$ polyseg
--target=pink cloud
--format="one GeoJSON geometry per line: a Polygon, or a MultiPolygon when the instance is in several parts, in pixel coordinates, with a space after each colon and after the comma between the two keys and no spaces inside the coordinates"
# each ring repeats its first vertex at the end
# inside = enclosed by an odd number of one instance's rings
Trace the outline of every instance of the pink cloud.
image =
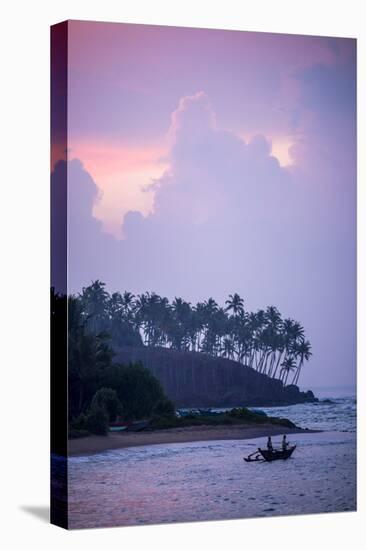
{"type": "Polygon", "coordinates": [[[124,215],[130,210],[137,210],[146,215],[151,210],[153,197],[144,190],[156,178],[160,177],[166,168],[166,164],[163,159],[166,154],[166,148],[165,144],[149,145],[138,147],[123,143],[110,142],[94,139],[73,142],[71,146],[70,158],[76,158],[81,159],[85,168],[93,177],[98,186],[99,191],[98,200],[94,202],[93,211],[95,217],[102,221],[104,230],[118,238],[122,237],[121,228],[124,215]]]}

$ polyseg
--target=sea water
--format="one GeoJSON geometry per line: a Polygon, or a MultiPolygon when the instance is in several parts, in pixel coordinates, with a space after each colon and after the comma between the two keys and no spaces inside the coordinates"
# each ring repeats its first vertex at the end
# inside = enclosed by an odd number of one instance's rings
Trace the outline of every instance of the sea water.
{"type": "Polygon", "coordinates": [[[350,396],[346,397],[336,397],[320,398],[319,402],[294,405],[291,406],[259,408],[268,415],[277,417],[288,418],[298,426],[315,430],[345,432],[356,432],[357,409],[357,405],[355,396],[350,396]]]}
{"type": "MultiPolygon", "coordinates": [[[[69,528],[77,528],[243,518],[296,514],[347,511],[356,510],[356,404],[355,395],[335,395],[325,396],[317,403],[261,409],[271,415],[287,417],[300,426],[325,430],[321,433],[288,435],[288,441],[298,444],[291,460],[268,463],[245,463],[242,458],[266,443],[264,438],[239,441],[217,441],[156,445],[108,451],[94,455],[70,458],[68,462],[69,488],[69,528]]],[[[273,438],[274,443],[280,443],[280,436],[273,438]]]]}

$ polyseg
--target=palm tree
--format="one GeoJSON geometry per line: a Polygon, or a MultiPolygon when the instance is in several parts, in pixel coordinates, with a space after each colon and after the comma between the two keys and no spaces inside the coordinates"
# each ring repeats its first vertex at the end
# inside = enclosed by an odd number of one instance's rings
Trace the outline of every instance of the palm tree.
{"type": "Polygon", "coordinates": [[[88,328],[93,332],[100,332],[106,329],[108,324],[107,304],[109,299],[109,295],[105,288],[105,283],[97,280],[87,287],[83,287],[82,292],[79,296],[82,306],[83,314],[87,320],[88,328]]]}
{"type": "Polygon", "coordinates": [[[220,351],[221,346],[223,337],[228,334],[228,318],[224,309],[219,307],[216,312],[212,316],[209,323],[209,330],[212,335],[212,339],[214,343],[213,354],[218,355],[220,351]]]}
{"type": "Polygon", "coordinates": [[[302,367],[305,361],[309,361],[311,355],[312,355],[310,342],[308,340],[304,340],[298,344],[295,349],[295,356],[299,358],[299,364],[297,367],[292,383],[297,386],[302,367]]]}
{"type": "Polygon", "coordinates": [[[295,343],[300,341],[300,342],[304,340],[304,330],[300,323],[295,321],[294,320],[292,327],[292,337],[295,343]]]}
{"type": "Polygon", "coordinates": [[[145,309],[145,330],[147,333],[148,345],[155,347],[156,346],[164,344],[166,339],[163,328],[166,324],[168,302],[167,298],[162,298],[154,292],[148,294],[145,309]]]}
{"type": "Polygon", "coordinates": [[[107,314],[109,322],[107,329],[113,339],[119,340],[120,333],[122,332],[121,329],[124,324],[124,320],[122,298],[121,294],[118,292],[114,292],[109,298],[107,302],[107,314]]]}
{"type": "Polygon", "coordinates": [[[202,305],[201,311],[203,327],[203,338],[200,344],[200,351],[208,354],[215,355],[216,346],[217,342],[215,324],[214,320],[219,308],[217,302],[212,298],[208,298],[202,305]]]}
{"type": "Polygon", "coordinates": [[[135,314],[137,319],[137,325],[142,329],[144,336],[144,341],[145,345],[150,346],[156,345],[156,331],[160,297],[155,293],[147,292],[138,296],[135,303],[136,310],[135,314]]]}
{"type": "MultiPolygon", "coordinates": [[[[253,359],[255,359],[255,368],[257,371],[261,370],[263,362],[265,357],[266,347],[266,337],[264,333],[266,326],[266,316],[264,310],[258,310],[257,312],[251,314],[250,321],[252,326],[253,336],[253,359]]],[[[252,367],[254,364],[252,360],[252,367]]]]}
{"type": "Polygon", "coordinates": [[[278,329],[282,322],[281,315],[278,310],[275,306],[268,306],[266,310],[266,316],[268,324],[272,326],[273,328],[278,329]]]}
{"type": "Polygon", "coordinates": [[[236,346],[237,359],[239,362],[250,363],[251,352],[253,344],[253,333],[251,329],[251,326],[248,315],[244,312],[234,318],[230,318],[229,326],[231,326],[236,346]]]}
{"type": "Polygon", "coordinates": [[[134,295],[130,292],[125,291],[122,296],[121,299],[121,303],[123,310],[125,318],[128,320],[132,313],[135,305],[135,299],[134,295]]]}
{"type": "Polygon", "coordinates": [[[192,335],[192,313],[191,304],[185,301],[181,298],[176,297],[173,302],[171,308],[172,316],[171,331],[170,339],[172,343],[172,347],[177,350],[188,349],[192,338],[195,339],[192,335]]]}
{"type": "Polygon", "coordinates": [[[264,370],[270,377],[275,370],[275,363],[277,357],[277,366],[280,361],[280,356],[278,357],[279,348],[280,340],[279,333],[281,332],[282,324],[282,320],[281,315],[278,310],[275,306],[268,306],[265,313],[267,323],[266,328],[265,337],[267,341],[267,355],[265,361],[264,370]],[[267,363],[270,358],[270,360],[268,369],[267,373],[267,363]]]}
{"type": "Polygon", "coordinates": [[[102,332],[96,334],[87,330],[87,325],[91,319],[85,320],[83,313],[81,299],[70,296],[68,299],[68,356],[69,392],[73,397],[73,410],[69,412],[76,417],[83,409],[85,402],[96,391],[98,378],[103,370],[111,365],[113,352],[107,343],[108,335],[102,332]]]}
{"type": "Polygon", "coordinates": [[[218,305],[215,300],[211,297],[209,299],[205,301],[203,305],[204,305],[205,310],[206,318],[208,318],[214,314],[218,309],[218,305]]]}
{"type": "Polygon", "coordinates": [[[244,301],[240,296],[238,293],[234,293],[229,295],[229,299],[225,301],[225,304],[227,304],[226,311],[232,311],[235,316],[244,313],[244,301]]]}
{"type": "Polygon", "coordinates": [[[199,350],[201,346],[202,339],[204,335],[204,331],[206,326],[206,307],[205,303],[199,302],[198,302],[194,308],[197,327],[196,349],[199,350]]]}
{"type": "Polygon", "coordinates": [[[296,362],[294,358],[293,357],[289,357],[284,360],[284,361],[281,366],[281,378],[279,378],[283,381],[284,385],[286,385],[289,374],[291,371],[296,369],[296,362]]]}
{"type": "Polygon", "coordinates": [[[231,338],[227,336],[223,340],[220,349],[220,351],[223,357],[225,357],[229,359],[233,359],[235,351],[235,344],[231,338]]]}
{"type": "Polygon", "coordinates": [[[237,361],[273,378],[277,377],[287,384],[290,372],[296,369],[291,383],[297,384],[303,364],[312,356],[310,342],[305,339],[304,329],[300,323],[289,318],[282,320],[281,314],[274,305],[254,313],[244,311],[244,301],[238,293],[230,294],[224,308],[220,307],[212,297],[192,307],[190,303],[177,296],[170,305],[168,299],[153,292],[146,292],[136,297],[130,292],[108,294],[102,281],[96,280],[89,286],[82,289],[82,293],[75,299],[80,306],[80,317],[86,329],[97,336],[104,331],[109,333],[118,345],[167,346],[180,351],[199,351],[215,356],[220,355],[237,361]]]}

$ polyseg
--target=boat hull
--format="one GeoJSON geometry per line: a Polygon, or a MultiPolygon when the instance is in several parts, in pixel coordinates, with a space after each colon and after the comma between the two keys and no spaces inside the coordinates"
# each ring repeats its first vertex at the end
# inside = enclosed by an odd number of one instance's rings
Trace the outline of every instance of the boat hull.
{"type": "Polygon", "coordinates": [[[296,447],[296,445],[295,445],[284,451],[280,450],[275,450],[271,451],[259,448],[258,450],[261,455],[264,459],[265,460],[269,462],[277,460],[285,460],[289,458],[290,458],[296,447]]]}

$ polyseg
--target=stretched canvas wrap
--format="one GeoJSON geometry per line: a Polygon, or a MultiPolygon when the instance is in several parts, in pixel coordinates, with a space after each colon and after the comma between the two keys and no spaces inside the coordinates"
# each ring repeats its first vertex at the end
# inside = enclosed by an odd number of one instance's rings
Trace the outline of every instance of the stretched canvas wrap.
{"type": "Polygon", "coordinates": [[[71,529],[333,512],[356,510],[356,43],[354,39],[78,21],[67,21],[51,27],[52,246],[51,317],[52,468],[51,521],[71,529]]]}

